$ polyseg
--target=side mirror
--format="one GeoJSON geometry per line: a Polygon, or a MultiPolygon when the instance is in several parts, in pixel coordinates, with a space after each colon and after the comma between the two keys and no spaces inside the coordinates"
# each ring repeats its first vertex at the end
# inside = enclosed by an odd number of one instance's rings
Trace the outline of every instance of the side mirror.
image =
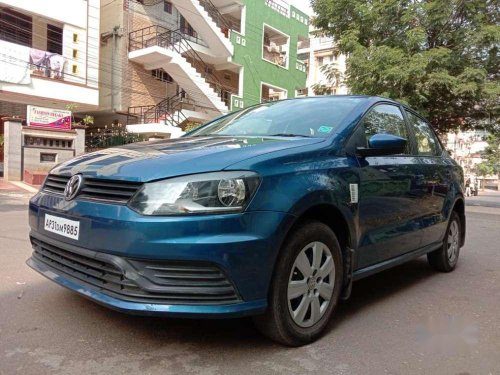
{"type": "Polygon", "coordinates": [[[380,156],[400,154],[405,152],[408,141],[405,139],[394,135],[386,134],[376,134],[371,137],[368,141],[369,148],[359,147],[356,148],[356,153],[361,156],[380,156]]]}

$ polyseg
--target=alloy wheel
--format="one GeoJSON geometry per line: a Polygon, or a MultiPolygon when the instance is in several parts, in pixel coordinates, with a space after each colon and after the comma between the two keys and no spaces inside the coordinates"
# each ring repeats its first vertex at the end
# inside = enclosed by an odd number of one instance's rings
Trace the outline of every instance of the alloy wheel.
{"type": "Polygon", "coordinates": [[[317,323],[324,315],[331,301],[334,289],[335,279],[335,270],[334,261],[330,249],[323,242],[312,242],[303,248],[299,253],[292,267],[289,279],[287,294],[289,312],[294,322],[301,327],[310,327],[317,323]]]}
{"type": "Polygon", "coordinates": [[[456,261],[458,257],[459,248],[460,234],[458,223],[455,219],[449,227],[447,245],[447,254],[449,263],[453,265],[456,261]]]}

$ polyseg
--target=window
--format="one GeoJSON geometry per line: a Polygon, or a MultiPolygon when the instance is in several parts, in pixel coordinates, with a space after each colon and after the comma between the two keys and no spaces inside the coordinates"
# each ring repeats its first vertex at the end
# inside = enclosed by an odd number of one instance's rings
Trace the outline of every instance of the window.
{"type": "Polygon", "coordinates": [[[32,46],[32,18],[21,13],[16,12],[9,9],[0,9],[0,39],[9,42],[30,47],[32,46]]]}
{"type": "Polygon", "coordinates": [[[76,43],[78,42],[78,35],[79,34],[75,33],[73,35],[73,42],[76,43]]]}
{"type": "Polygon", "coordinates": [[[423,120],[414,114],[406,111],[410,125],[414,133],[418,151],[418,155],[426,155],[430,156],[439,155],[441,151],[440,145],[428,123],[423,120]]]}
{"type": "Polygon", "coordinates": [[[57,54],[62,55],[63,51],[63,29],[59,27],[49,24],[47,24],[47,51],[53,53],[57,54]]]}
{"type": "Polygon", "coordinates": [[[56,161],[57,154],[53,153],[40,153],[40,163],[55,163],[56,161]]]}
{"type": "Polygon", "coordinates": [[[197,38],[198,37],[196,32],[192,27],[181,14],[180,19],[180,29],[181,33],[189,35],[189,36],[197,38]]]}
{"type": "MultiPolygon", "coordinates": [[[[368,141],[373,135],[380,134],[389,134],[408,139],[407,130],[403,116],[399,108],[393,105],[383,104],[375,107],[367,114],[363,121],[366,138],[366,147],[368,147],[368,141]]],[[[408,149],[407,151],[404,153],[408,153],[408,149]]]]}
{"type": "Polygon", "coordinates": [[[173,10],[172,3],[169,1],[164,1],[164,11],[170,14],[172,14],[173,10]]]}

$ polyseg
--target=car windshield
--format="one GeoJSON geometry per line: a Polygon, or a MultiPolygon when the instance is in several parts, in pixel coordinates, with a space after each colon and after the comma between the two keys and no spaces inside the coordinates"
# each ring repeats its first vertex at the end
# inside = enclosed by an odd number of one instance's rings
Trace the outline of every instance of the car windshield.
{"type": "Polygon", "coordinates": [[[341,98],[311,98],[271,102],[255,106],[239,111],[217,119],[187,135],[191,136],[207,136],[211,135],[230,136],[271,136],[294,137],[327,137],[335,132],[342,122],[360,102],[362,98],[345,97],[341,98]]]}

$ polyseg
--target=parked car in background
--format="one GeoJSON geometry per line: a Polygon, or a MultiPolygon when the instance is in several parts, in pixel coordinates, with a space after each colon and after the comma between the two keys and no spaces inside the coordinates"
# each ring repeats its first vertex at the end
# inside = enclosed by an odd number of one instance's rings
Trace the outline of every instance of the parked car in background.
{"type": "Polygon", "coordinates": [[[297,346],[311,342],[321,335],[341,298],[348,298],[354,281],[424,255],[436,270],[450,272],[456,267],[465,234],[463,170],[449,157],[426,120],[409,108],[385,98],[358,96],[336,96],[298,99],[262,104],[216,119],[179,139],[134,144],[80,156],[53,169],[39,192],[31,200],[29,209],[30,237],[34,250],[28,264],[49,279],[103,305],[128,313],[198,318],[207,317],[223,318],[252,315],[257,327],[267,336],[283,344],[297,346]]]}

